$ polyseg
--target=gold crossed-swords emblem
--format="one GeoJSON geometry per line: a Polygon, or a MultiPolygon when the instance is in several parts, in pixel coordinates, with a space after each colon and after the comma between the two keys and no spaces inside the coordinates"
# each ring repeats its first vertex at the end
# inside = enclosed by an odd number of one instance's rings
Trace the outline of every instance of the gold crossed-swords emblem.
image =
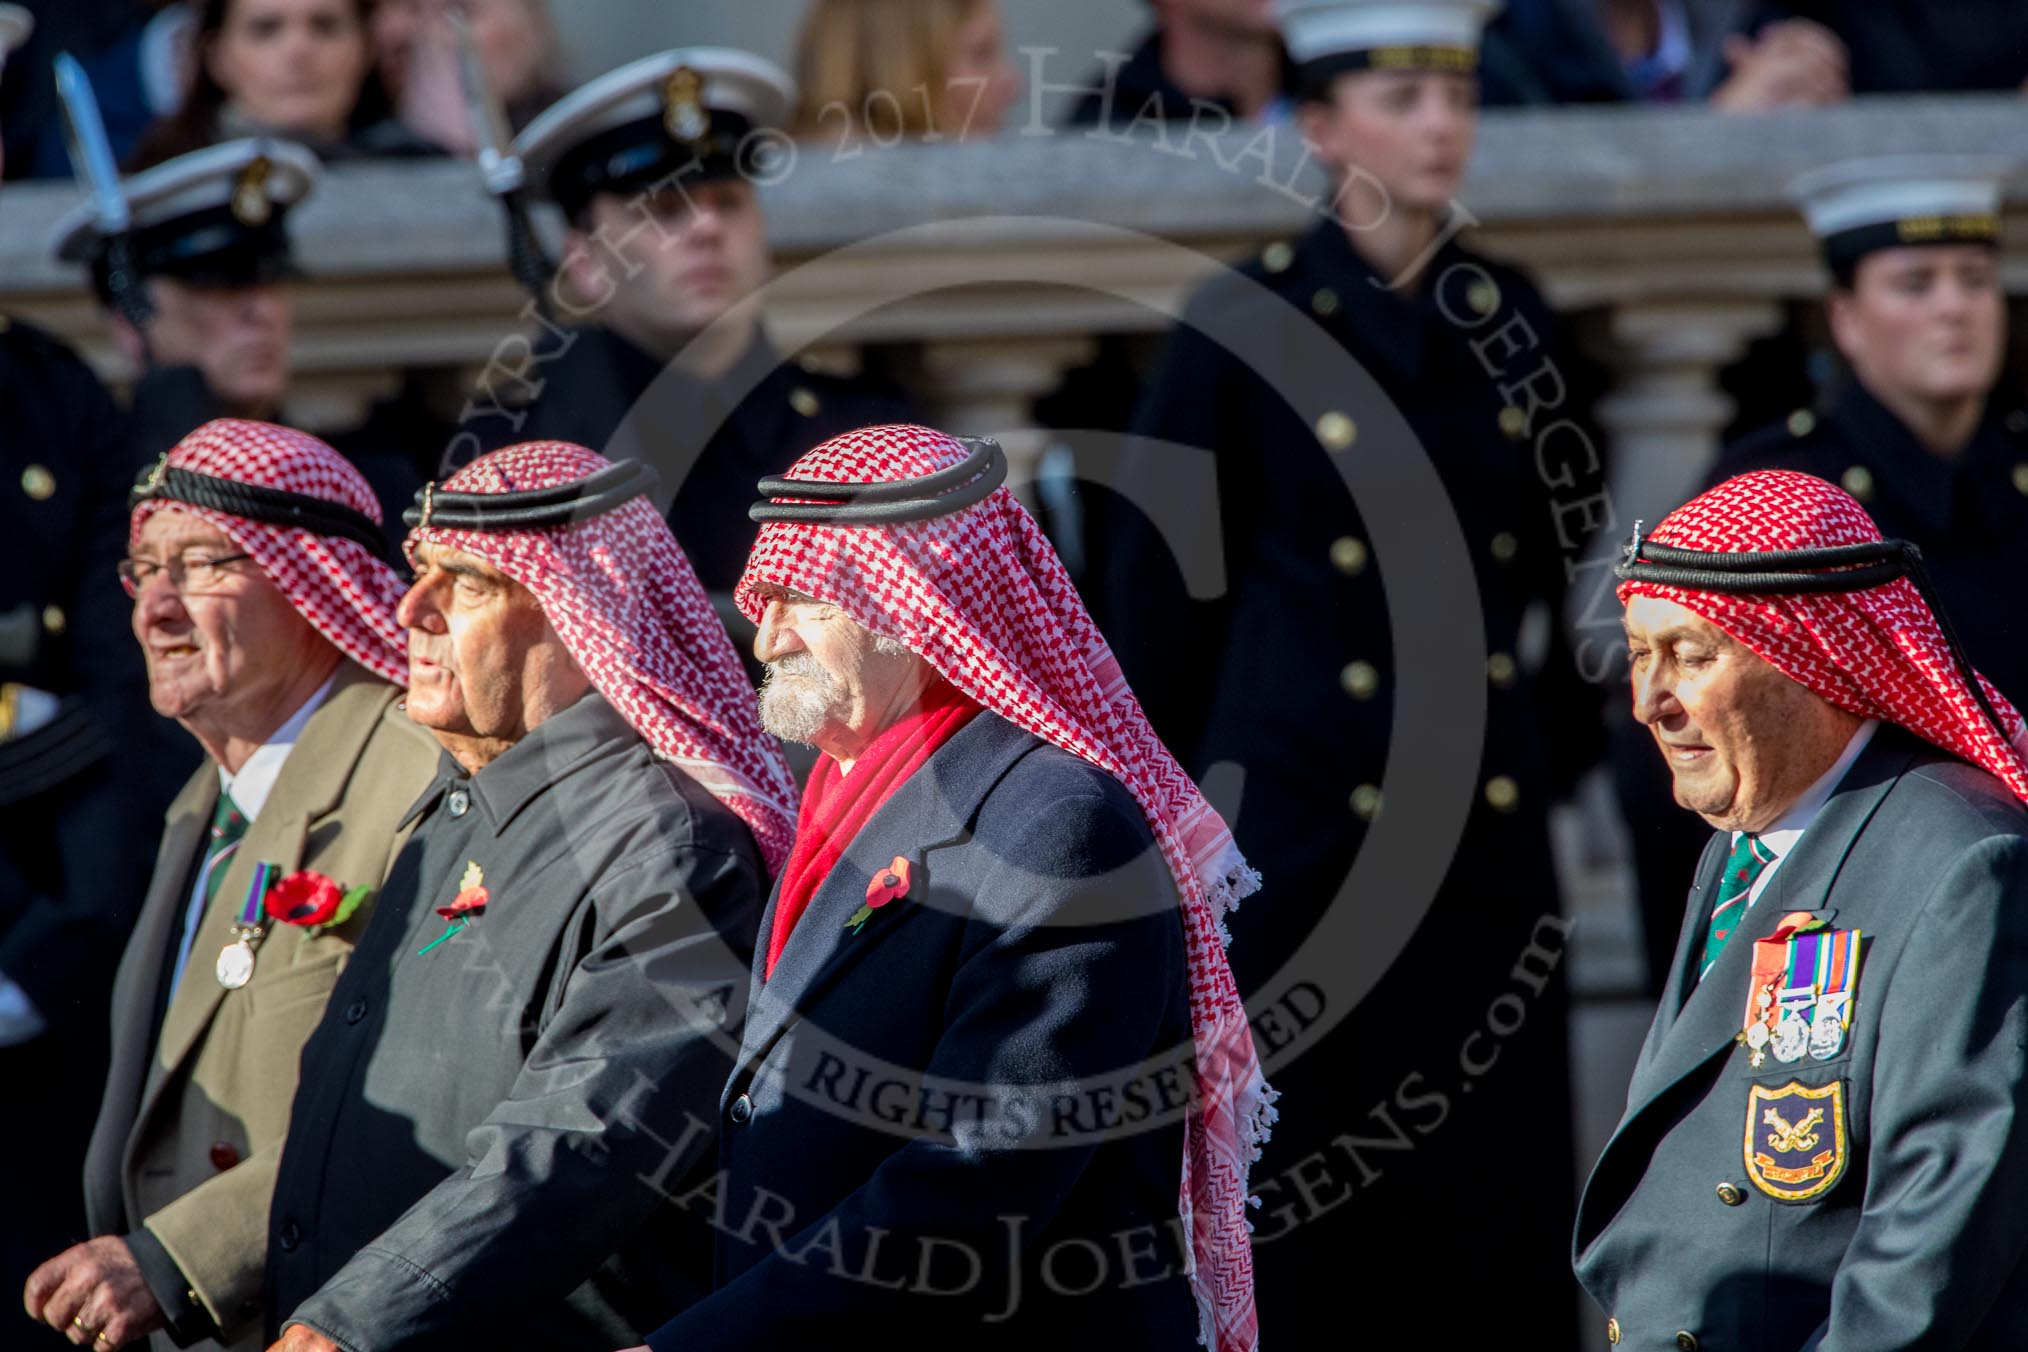
{"type": "Polygon", "coordinates": [[[1812,1108],[1799,1123],[1792,1125],[1785,1121],[1774,1107],[1764,1110],[1763,1122],[1773,1129],[1767,1138],[1770,1149],[1782,1153],[1811,1151],[1819,1143],[1820,1135],[1812,1129],[1824,1120],[1825,1114],[1821,1108],[1812,1108]]]}

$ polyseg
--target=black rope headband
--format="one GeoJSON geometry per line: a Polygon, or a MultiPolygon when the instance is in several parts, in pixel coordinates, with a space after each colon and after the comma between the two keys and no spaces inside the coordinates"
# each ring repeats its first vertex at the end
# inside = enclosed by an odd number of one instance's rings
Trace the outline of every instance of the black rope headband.
{"type": "Polygon", "coordinates": [[[129,509],[153,498],[216,510],[258,522],[299,529],[358,544],[375,557],[385,560],[388,544],[380,526],[362,512],[324,498],[230,480],[167,465],[165,456],[138,479],[129,495],[129,509]]]}
{"type": "Polygon", "coordinates": [[[585,478],[550,487],[503,493],[446,492],[431,481],[416,493],[415,505],[404,511],[403,520],[409,527],[501,532],[571,524],[608,512],[633,499],[653,492],[660,480],[652,467],[641,461],[626,461],[598,470],[585,478]]]}
{"type": "Polygon", "coordinates": [[[756,488],[765,498],[749,508],[748,516],[756,523],[786,522],[855,525],[880,525],[924,520],[956,513],[984,499],[1005,481],[1008,466],[1000,444],[987,438],[956,437],[970,452],[957,464],[918,478],[894,481],[834,482],[773,477],[761,479],[756,488]],[[781,503],[768,500],[778,498],[818,499],[814,501],[781,503]]]}
{"type": "Polygon", "coordinates": [[[1910,541],[1890,540],[1806,549],[1733,552],[1702,551],[1654,543],[1643,538],[1639,520],[1613,571],[1618,580],[1650,583],[1721,594],[1803,595],[1866,590],[1906,576],[1936,618],[1961,678],[2004,743],[2009,737],[1929,580],[1919,547],[1910,541]]]}

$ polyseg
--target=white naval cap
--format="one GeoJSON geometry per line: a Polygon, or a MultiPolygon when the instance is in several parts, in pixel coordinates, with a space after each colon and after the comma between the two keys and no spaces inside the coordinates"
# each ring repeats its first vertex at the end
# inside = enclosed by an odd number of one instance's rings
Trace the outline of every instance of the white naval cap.
{"type": "Polygon", "coordinates": [[[686,47],[644,57],[590,81],[544,110],[515,137],[512,149],[527,168],[531,184],[574,215],[597,192],[631,192],[687,171],[701,178],[732,176],[742,171],[748,134],[785,125],[796,95],[793,80],[772,62],[742,50],[717,47],[686,47]]]}
{"type": "Polygon", "coordinates": [[[1473,68],[1482,30],[1499,7],[1499,0],[1277,0],[1277,11],[1290,57],[1299,65],[1328,61],[1345,70],[1365,68],[1473,68]]]}
{"type": "Polygon", "coordinates": [[[2010,166],[1992,156],[1876,156],[1842,162],[1807,172],[1792,182],[1788,194],[1800,205],[1833,270],[1845,276],[1861,256],[1882,248],[1949,243],[1998,243],[2002,185],[2010,166]]]}
{"type": "Polygon", "coordinates": [[[0,3],[0,63],[4,63],[7,54],[21,47],[32,33],[35,25],[34,15],[19,4],[0,3]]]}
{"type": "MultiPolygon", "coordinates": [[[[123,180],[120,186],[129,208],[136,263],[143,276],[156,273],[229,283],[271,280],[286,268],[289,249],[282,216],[310,193],[321,175],[321,163],[310,150],[293,142],[271,138],[242,138],[178,156],[123,180]]],[[[52,234],[57,257],[65,262],[89,262],[97,273],[104,243],[94,204],[88,198],[61,217],[52,234]]]]}

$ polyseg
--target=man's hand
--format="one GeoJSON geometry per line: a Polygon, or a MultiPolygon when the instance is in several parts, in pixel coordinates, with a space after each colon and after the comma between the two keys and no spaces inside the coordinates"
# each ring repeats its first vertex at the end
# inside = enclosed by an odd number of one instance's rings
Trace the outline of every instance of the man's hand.
{"type": "Polygon", "coordinates": [[[1724,39],[1723,52],[1732,73],[1711,95],[1711,106],[1730,112],[1757,112],[1792,106],[1819,106],[1842,101],[1850,96],[1847,52],[1840,40],[1826,28],[1806,19],[1788,19],[1768,25],[1753,39],[1737,33],[1724,39]]]}
{"type": "Polygon", "coordinates": [[[116,1348],[163,1327],[163,1315],[123,1239],[104,1235],[75,1246],[41,1265],[30,1276],[24,1288],[24,1304],[29,1316],[68,1336],[73,1344],[104,1349],[116,1348]]]}
{"type": "Polygon", "coordinates": [[[267,1352],[342,1352],[338,1344],[304,1325],[295,1324],[287,1327],[279,1339],[269,1348],[267,1352]]]}

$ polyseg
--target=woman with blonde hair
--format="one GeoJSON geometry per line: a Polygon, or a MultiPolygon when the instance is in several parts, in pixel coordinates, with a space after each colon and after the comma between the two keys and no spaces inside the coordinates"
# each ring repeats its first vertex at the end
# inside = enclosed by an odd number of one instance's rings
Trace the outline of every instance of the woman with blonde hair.
{"type": "Polygon", "coordinates": [[[797,37],[796,76],[801,93],[793,130],[799,139],[833,143],[842,153],[867,145],[888,146],[903,140],[959,140],[995,134],[1020,92],[1020,76],[1006,56],[1003,26],[997,0],[814,0],[797,37]]]}

